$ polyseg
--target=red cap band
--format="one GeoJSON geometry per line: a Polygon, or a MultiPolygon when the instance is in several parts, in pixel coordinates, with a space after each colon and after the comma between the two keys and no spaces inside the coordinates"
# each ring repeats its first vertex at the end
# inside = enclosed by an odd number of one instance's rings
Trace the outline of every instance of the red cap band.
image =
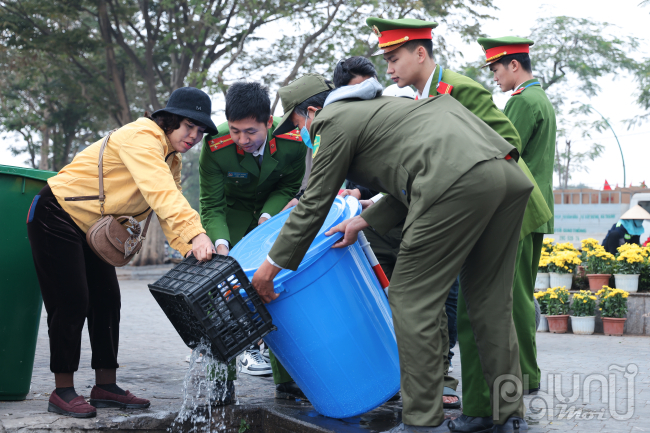
{"type": "Polygon", "coordinates": [[[388,30],[380,32],[379,41],[379,47],[382,48],[412,40],[423,39],[432,39],[432,28],[421,28],[419,29],[404,29],[388,30]]]}
{"type": "Polygon", "coordinates": [[[486,50],[486,57],[487,61],[493,60],[494,58],[499,57],[503,55],[507,55],[519,53],[529,53],[529,44],[516,44],[514,45],[507,45],[491,48],[486,50]]]}

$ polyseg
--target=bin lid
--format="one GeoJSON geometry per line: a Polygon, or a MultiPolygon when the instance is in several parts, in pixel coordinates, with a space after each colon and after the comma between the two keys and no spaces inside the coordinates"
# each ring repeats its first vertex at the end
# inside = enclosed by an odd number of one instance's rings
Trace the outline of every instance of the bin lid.
{"type": "Polygon", "coordinates": [[[40,170],[28,168],[11,166],[7,165],[0,165],[0,174],[6,174],[35,179],[45,181],[51,177],[57,174],[57,172],[40,170]]]}
{"type": "MultiPolygon", "coordinates": [[[[248,277],[252,280],[253,275],[266,258],[290,213],[295,208],[290,208],[276,215],[252,231],[233,247],[229,255],[236,259],[248,277]]],[[[331,236],[324,235],[327,230],[345,220],[361,213],[361,206],[358,200],[351,196],[344,197],[337,196],[334,201],[323,225],[318,232],[308,251],[302,261],[296,273],[300,272],[316,260],[338,240],[343,236],[342,232],[331,236]]],[[[274,279],[276,286],[294,275],[294,271],[284,269],[274,279]]]]}

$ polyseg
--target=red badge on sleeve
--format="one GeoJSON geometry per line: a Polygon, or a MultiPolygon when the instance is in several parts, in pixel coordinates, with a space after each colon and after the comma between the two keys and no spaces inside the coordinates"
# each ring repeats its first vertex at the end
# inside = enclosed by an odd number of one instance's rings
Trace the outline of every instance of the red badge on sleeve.
{"type": "Polygon", "coordinates": [[[438,83],[437,88],[438,93],[443,94],[449,94],[453,91],[453,86],[441,81],[441,82],[438,83]]]}

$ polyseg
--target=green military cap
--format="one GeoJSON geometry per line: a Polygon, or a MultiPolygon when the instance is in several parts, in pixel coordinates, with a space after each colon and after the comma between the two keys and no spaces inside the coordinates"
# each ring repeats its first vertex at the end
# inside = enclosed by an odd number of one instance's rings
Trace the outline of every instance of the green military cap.
{"type": "Polygon", "coordinates": [[[485,67],[489,65],[504,56],[519,53],[529,53],[529,46],[533,45],[534,41],[525,38],[510,36],[505,37],[495,38],[478,38],[477,41],[482,47],[486,55],[486,64],[481,67],[485,67]]]}
{"type": "Polygon", "coordinates": [[[375,55],[383,54],[394,50],[410,40],[425,39],[432,40],[431,30],[439,25],[432,21],[426,21],[415,19],[395,19],[391,20],[374,17],[370,17],[366,19],[367,25],[371,27],[373,31],[379,38],[379,50],[372,54],[375,55]]]}
{"type": "Polygon", "coordinates": [[[318,74],[309,73],[304,75],[286,86],[279,89],[278,93],[281,99],[282,106],[284,111],[283,117],[274,132],[274,135],[280,135],[292,130],[296,127],[291,121],[290,117],[295,107],[313,96],[326,91],[334,89],[334,84],[328,81],[322,76],[318,74]]]}

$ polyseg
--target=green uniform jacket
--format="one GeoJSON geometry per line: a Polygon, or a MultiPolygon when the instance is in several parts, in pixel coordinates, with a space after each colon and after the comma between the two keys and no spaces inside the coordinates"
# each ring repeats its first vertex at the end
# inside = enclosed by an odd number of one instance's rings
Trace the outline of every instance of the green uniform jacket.
{"type": "MultiPolygon", "coordinates": [[[[442,82],[452,86],[451,95],[470,111],[481,119],[512,145],[522,153],[522,142],[517,131],[508,117],[494,104],[491,93],[478,83],[470,78],[448,70],[443,69],[442,82]]],[[[525,213],[520,236],[522,238],[533,232],[553,218],[553,214],[548,206],[544,196],[533,175],[525,162],[525,153],[518,161],[520,167],[534,185],[525,213]]],[[[430,97],[438,94],[438,88],[440,67],[438,64],[434,71],[431,86],[429,90],[430,97]]],[[[441,85],[440,92],[447,90],[447,86],[441,85]]]]}
{"type": "Polygon", "coordinates": [[[275,117],[273,126],[268,133],[261,168],[251,153],[238,154],[237,147],[229,136],[227,123],[218,126],[219,135],[205,138],[199,161],[200,203],[200,213],[203,226],[211,240],[224,239],[235,245],[247,232],[251,226],[254,228],[261,215],[267,213],[273,216],[280,212],[299,190],[305,171],[305,158],[307,148],[298,136],[287,140],[288,134],[273,138],[272,134],[281,119],[275,117]],[[271,150],[274,145],[276,150],[271,150]]]}
{"type": "MultiPolygon", "coordinates": [[[[521,139],[521,157],[525,160],[538,185],[552,214],[554,209],[553,184],[553,174],[556,139],[556,118],[554,109],[546,94],[540,84],[530,85],[538,80],[532,79],[519,86],[526,89],[514,93],[508,101],[505,107],[504,113],[514,125],[521,139]]],[[[554,219],[553,218],[534,231],[537,233],[554,233],[554,219]]]]}
{"type": "Polygon", "coordinates": [[[477,163],[495,158],[503,158],[510,154],[518,158],[517,150],[486,124],[451,97],[444,95],[415,102],[401,98],[383,97],[362,101],[354,99],[335,102],[318,111],[310,132],[314,144],[314,162],[307,189],[296,208],[292,212],[268,255],[281,267],[296,270],[325,219],[342,183],[347,178],[368,188],[386,192],[386,196],[362,213],[363,217],[379,234],[383,234],[406,218],[404,230],[434,203],[444,192],[477,163]]]}

